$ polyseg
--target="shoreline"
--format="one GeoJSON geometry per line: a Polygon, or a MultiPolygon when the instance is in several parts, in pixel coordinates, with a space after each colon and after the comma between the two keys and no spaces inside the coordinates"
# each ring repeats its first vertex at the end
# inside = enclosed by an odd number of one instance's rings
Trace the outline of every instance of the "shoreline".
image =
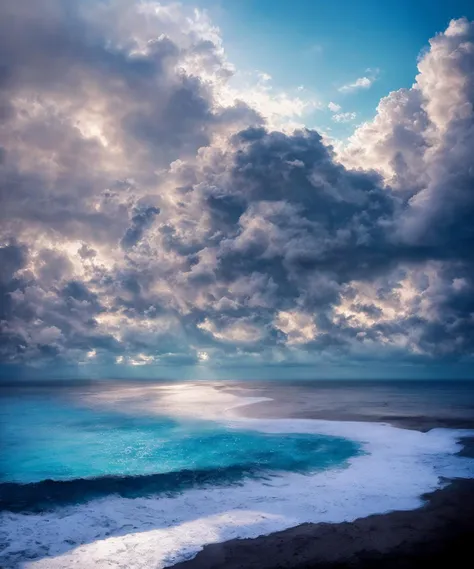
{"type": "Polygon", "coordinates": [[[349,522],[335,523],[307,523],[285,530],[251,539],[236,539],[225,542],[207,545],[192,559],[168,567],[167,569],[322,569],[394,569],[399,567],[414,569],[437,566],[452,567],[452,559],[471,558],[471,542],[474,538],[474,480],[451,480],[447,486],[422,497],[427,501],[417,509],[376,514],[349,522]]]}
{"type": "MultiPolygon", "coordinates": [[[[412,510],[393,511],[372,515],[341,523],[306,523],[278,532],[249,539],[237,539],[207,545],[192,559],[169,566],[165,569],[396,569],[430,569],[434,566],[451,566],[454,558],[470,558],[472,553],[470,545],[474,538],[474,479],[441,479],[445,486],[420,497],[425,501],[421,506],[412,510]]],[[[440,418],[435,421],[424,417],[370,417],[353,414],[349,417],[326,417],[319,414],[316,419],[386,423],[396,427],[425,432],[435,428],[474,429],[474,421],[463,421],[440,418]]],[[[474,459],[474,437],[466,436],[459,439],[462,449],[456,454],[474,459]]],[[[258,411],[259,403],[241,408],[249,419],[258,411]]]]}

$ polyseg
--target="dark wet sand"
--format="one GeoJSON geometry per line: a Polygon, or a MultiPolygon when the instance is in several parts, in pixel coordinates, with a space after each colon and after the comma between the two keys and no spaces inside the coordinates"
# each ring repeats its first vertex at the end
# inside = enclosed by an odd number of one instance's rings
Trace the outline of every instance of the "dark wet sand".
{"type": "MultiPolygon", "coordinates": [[[[408,511],[398,511],[361,518],[354,521],[336,524],[305,524],[280,532],[254,539],[233,540],[218,544],[207,545],[194,559],[174,565],[173,569],[359,569],[459,569],[474,567],[472,552],[474,545],[474,480],[446,481],[446,487],[424,496],[425,504],[419,509],[408,511]]],[[[350,417],[337,417],[337,420],[377,421],[390,423],[396,426],[425,431],[437,427],[460,428],[474,428],[474,420],[458,420],[400,416],[380,417],[355,415],[350,417]]],[[[467,438],[462,441],[464,446],[461,455],[474,457],[474,438],[467,438]]],[[[260,411],[250,406],[245,409],[245,415],[256,415],[260,411]]],[[[317,418],[335,419],[334,415],[326,418],[319,412],[317,418]]]]}
{"type": "Polygon", "coordinates": [[[428,568],[458,569],[472,567],[472,549],[474,545],[474,480],[453,481],[448,487],[426,496],[427,502],[423,507],[416,510],[375,515],[348,523],[332,524],[304,524],[291,529],[254,539],[234,540],[220,544],[208,545],[192,560],[175,565],[172,569],[275,569],[280,568],[303,569],[317,568],[332,569],[409,569],[428,568]]]}

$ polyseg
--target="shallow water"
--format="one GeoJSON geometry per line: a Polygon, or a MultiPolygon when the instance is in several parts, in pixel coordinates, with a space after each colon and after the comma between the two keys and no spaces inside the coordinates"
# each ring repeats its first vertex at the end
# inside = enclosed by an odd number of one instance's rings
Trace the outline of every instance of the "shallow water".
{"type": "Polygon", "coordinates": [[[85,397],[57,397],[50,393],[16,394],[4,399],[0,411],[0,422],[2,434],[2,450],[0,458],[0,495],[0,508],[9,509],[52,507],[55,500],[62,503],[108,494],[113,485],[115,493],[134,496],[163,491],[170,492],[200,485],[234,483],[246,477],[261,477],[276,472],[312,472],[340,465],[360,452],[359,445],[344,438],[303,433],[285,434],[268,434],[246,429],[236,429],[211,420],[168,416],[164,407],[157,416],[140,410],[120,413],[117,406],[110,410],[89,404],[85,397]],[[71,483],[54,485],[53,481],[67,481],[71,483]]]}

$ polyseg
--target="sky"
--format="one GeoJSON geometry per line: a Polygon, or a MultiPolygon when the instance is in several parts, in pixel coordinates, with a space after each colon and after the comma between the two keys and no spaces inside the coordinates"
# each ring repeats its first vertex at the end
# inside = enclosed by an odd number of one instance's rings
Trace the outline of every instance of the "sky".
{"type": "MultiPolygon", "coordinates": [[[[338,137],[348,137],[353,131],[355,126],[373,117],[379,100],[393,90],[412,87],[417,71],[417,58],[434,34],[445,29],[451,19],[465,17],[474,19],[474,4],[467,0],[440,1],[424,0],[388,0],[382,3],[378,0],[365,0],[361,2],[350,0],[327,1],[323,0],[240,0],[236,2],[221,0],[203,0],[198,4],[208,12],[214,23],[220,27],[229,58],[242,74],[259,71],[272,76],[272,87],[294,93],[307,100],[315,99],[320,104],[315,108],[308,107],[302,122],[308,126],[338,137]],[[364,78],[370,80],[358,88],[340,92],[341,88],[364,78]],[[341,111],[334,113],[326,106],[331,102],[341,106],[341,111]],[[337,121],[334,116],[342,115],[337,121]]],[[[196,6],[195,0],[189,0],[186,5],[196,6]]]]}
{"type": "Polygon", "coordinates": [[[380,2],[187,1],[180,3],[120,0],[37,0],[34,4],[3,0],[0,15],[0,377],[181,377],[217,379],[231,377],[474,378],[474,276],[473,251],[474,177],[471,152],[474,147],[474,9],[466,2],[380,2]]]}

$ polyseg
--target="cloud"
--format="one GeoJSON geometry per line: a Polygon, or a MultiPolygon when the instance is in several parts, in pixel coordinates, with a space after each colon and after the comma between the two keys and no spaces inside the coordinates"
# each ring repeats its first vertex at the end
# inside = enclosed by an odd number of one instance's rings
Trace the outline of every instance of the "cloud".
{"type": "Polygon", "coordinates": [[[465,19],[452,21],[446,31],[435,36],[418,64],[419,73],[412,88],[394,92],[381,101],[375,120],[360,126],[340,156],[347,165],[377,169],[391,187],[402,205],[392,223],[393,242],[415,257],[417,270],[406,267],[414,294],[419,303],[405,319],[418,329],[418,347],[426,352],[472,354],[471,342],[466,332],[473,325],[472,286],[473,265],[469,252],[474,244],[474,234],[467,220],[474,212],[473,188],[474,178],[468,155],[473,143],[474,131],[472,126],[474,94],[473,68],[474,26],[465,19]]]}
{"type": "Polygon", "coordinates": [[[216,95],[223,105],[234,105],[236,101],[241,101],[257,111],[265,120],[267,125],[273,128],[290,130],[296,127],[301,127],[303,118],[316,109],[320,109],[322,105],[316,97],[307,89],[301,85],[290,92],[275,88],[272,82],[272,77],[268,74],[263,72],[253,73],[242,73],[236,72],[228,82],[220,88],[216,95]]]}
{"type": "Polygon", "coordinates": [[[342,107],[339,105],[333,102],[329,102],[328,107],[328,108],[331,112],[336,113],[340,111],[342,107]]]}
{"type": "Polygon", "coordinates": [[[357,113],[353,112],[345,112],[341,113],[335,113],[332,118],[333,121],[341,123],[351,122],[352,121],[356,119],[357,113]]]}
{"type": "Polygon", "coordinates": [[[439,34],[430,41],[430,48],[419,61],[419,73],[412,88],[394,92],[382,100],[374,120],[361,126],[355,133],[344,152],[344,160],[349,165],[371,167],[379,170],[394,190],[407,201],[406,207],[397,219],[398,237],[404,242],[414,245],[453,247],[452,254],[463,256],[472,234],[465,220],[474,205],[471,191],[473,179],[468,157],[474,133],[472,128],[473,88],[472,46],[474,41],[473,24],[463,19],[452,21],[445,33],[439,34]]]}
{"type": "Polygon", "coordinates": [[[342,107],[336,103],[330,102],[328,105],[329,110],[333,113],[332,120],[339,123],[346,123],[355,120],[357,113],[355,112],[340,112],[342,109],[342,107]]]}
{"type": "Polygon", "coordinates": [[[313,340],[316,336],[318,332],[314,320],[310,315],[303,312],[295,311],[280,311],[276,316],[274,324],[275,328],[286,334],[286,340],[288,345],[307,343],[313,340]]]}
{"type": "Polygon", "coordinates": [[[367,89],[371,87],[375,80],[375,77],[369,77],[365,76],[363,77],[357,78],[354,82],[346,84],[340,87],[338,91],[343,93],[347,93],[362,89],[367,89]]]}
{"type": "MultiPolygon", "coordinates": [[[[470,359],[474,351],[474,282],[472,217],[474,213],[472,166],[474,69],[473,25],[465,20],[454,20],[445,32],[437,35],[419,62],[419,74],[413,88],[392,93],[382,100],[374,120],[359,127],[347,146],[337,153],[314,129],[288,129],[288,121],[300,120],[314,99],[275,92],[269,77],[261,74],[253,95],[227,60],[219,32],[203,14],[174,5],[117,1],[93,3],[38,0],[33,7],[7,0],[0,7],[0,53],[9,54],[1,63],[0,133],[3,146],[0,153],[1,228],[0,235],[0,358],[5,365],[103,366],[104,370],[189,365],[212,366],[331,364],[335,362],[446,362],[470,359]],[[22,42],[17,29],[30,39],[22,42]]],[[[335,120],[353,115],[330,103],[335,120]]]]}
{"type": "Polygon", "coordinates": [[[156,215],[160,213],[160,209],[153,206],[142,208],[136,208],[131,219],[131,226],[128,227],[121,241],[121,244],[123,248],[127,249],[135,245],[142,240],[145,230],[151,226],[156,215]]]}

